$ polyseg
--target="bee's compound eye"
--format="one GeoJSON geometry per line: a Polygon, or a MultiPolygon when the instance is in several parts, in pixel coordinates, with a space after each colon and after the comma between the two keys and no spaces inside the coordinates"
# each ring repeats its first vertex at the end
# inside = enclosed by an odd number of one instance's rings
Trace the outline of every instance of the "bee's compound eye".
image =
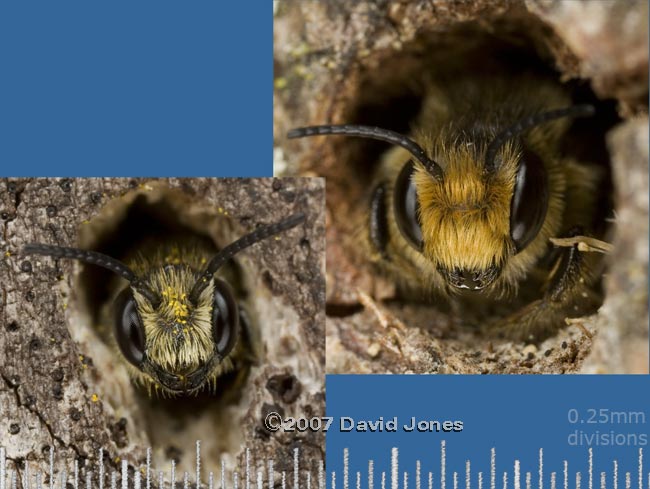
{"type": "Polygon", "coordinates": [[[417,250],[421,251],[423,246],[422,233],[421,227],[418,218],[419,206],[415,184],[414,185],[412,177],[414,170],[414,164],[411,159],[401,170],[396,181],[394,191],[394,209],[396,221],[399,229],[404,238],[417,250]]]}
{"type": "Polygon", "coordinates": [[[514,192],[511,203],[510,220],[510,235],[517,252],[523,250],[538,234],[544,222],[547,211],[549,198],[548,183],[548,177],[542,161],[537,154],[529,150],[524,149],[516,176],[514,192]]]}
{"type": "Polygon", "coordinates": [[[122,353],[127,360],[134,365],[140,368],[144,360],[145,344],[145,338],[144,329],[131,288],[127,287],[117,297],[114,304],[114,334],[118,345],[122,353]]]}
{"type": "Polygon", "coordinates": [[[239,332],[239,310],[231,288],[225,281],[215,278],[214,283],[215,287],[214,290],[212,316],[212,329],[214,342],[217,353],[223,357],[229,354],[236,344],[239,332]]]}

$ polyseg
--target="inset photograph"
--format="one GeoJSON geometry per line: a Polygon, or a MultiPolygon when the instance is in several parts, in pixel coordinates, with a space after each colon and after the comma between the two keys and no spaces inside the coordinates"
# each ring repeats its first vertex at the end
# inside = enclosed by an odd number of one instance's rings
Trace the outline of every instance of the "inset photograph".
{"type": "Polygon", "coordinates": [[[648,122],[648,7],[646,2],[496,2],[475,0],[466,2],[276,2],[274,29],[275,175],[319,175],[327,178],[327,372],[334,373],[526,374],[531,373],[648,373],[648,122]]]}
{"type": "Polygon", "coordinates": [[[208,477],[256,481],[258,471],[278,485],[283,477],[294,477],[294,464],[300,459],[299,481],[316,476],[324,461],[324,435],[320,432],[272,431],[266,421],[271,412],[284,417],[324,416],[325,329],[325,298],[324,180],[319,178],[197,179],[0,179],[0,209],[3,221],[1,274],[2,292],[0,343],[3,350],[0,437],[8,468],[20,477],[47,471],[50,450],[56,452],[56,477],[67,480],[92,467],[92,480],[110,483],[110,472],[122,471],[122,460],[128,460],[128,473],[158,479],[159,472],[148,473],[150,467],[165,468],[161,480],[181,482],[185,472],[208,483],[208,477]]]}

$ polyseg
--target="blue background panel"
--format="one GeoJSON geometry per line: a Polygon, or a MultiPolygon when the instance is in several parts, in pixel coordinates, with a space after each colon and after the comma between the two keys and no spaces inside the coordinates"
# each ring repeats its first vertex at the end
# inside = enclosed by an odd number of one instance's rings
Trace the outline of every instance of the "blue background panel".
{"type": "Polygon", "coordinates": [[[67,0],[59,1],[0,1],[0,176],[270,176],[272,172],[272,3],[148,0],[106,2],[67,0]]]}
{"type": "MultiPolygon", "coordinates": [[[[399,488],[403,487],[403,472],[408,471],[409,487],[415,487],[416,460],[420,460],[422,489],[428,487],[428,472],[433,471],[434,488],[440,488],[440,444],[445,440],[447,489],[453,488],[453,472],[458,472],[458,487],[466,488],[465,472],[467,459],[471,462],[471,488],[477,488],[479,470],[483,475],[483,488],[489,488],[491,449],[496,449],[496,488],[503,488],[503,472],[508,471],[509,487],[513,488],[514,462],[520,460],[521,487],[525,488],[525,473],[531,471],[532,487],[538,488],[539,450],[543,449],[543,487],[550,487],[550,473],[556,472],[558,489],[562,486],[564,460],[568,462],[570,487],[575,487],[575,472],[580,470],[584,488],[588,487],[589,449],[592,448],[592,487],[600,487],[600,473],[606,471],[607,487],[613,487],[613,461],[617,460],[619,471],[619,487],[625,487],[625,472],[630,472],[633,489],[638,487],[638,469],[639,449],[644,450],[650,438],[648,427],[650,420],[650,378],[646,376],[355,376],[330,375],[327,379],[327,415],[335,418],[327,435],[327,461],[328,483],[334,470],[337,474],[337,487],[343,487],[343,449],[348,448],[349,460],[348,475],[350,487],[355,487],[357,470],[362,473],[362,487],[367,487],[368,460],[374,461],[375,487],[379,488],[380,472],[391,473],[391,449],[396,446],[399,452],[399,488]],[[463,432],[438,433],[433,432],[340,432],[339,421],[343,415],[357,421],[398,418],[399,424],[408,423],[413,416],[420,420],[463,421],[463,432]],[[610,441],[613,433],[616,438],[613,445],[610,441]]],[[[650,461],[642,469],[644,489],[648,487],[650,461]]]]}

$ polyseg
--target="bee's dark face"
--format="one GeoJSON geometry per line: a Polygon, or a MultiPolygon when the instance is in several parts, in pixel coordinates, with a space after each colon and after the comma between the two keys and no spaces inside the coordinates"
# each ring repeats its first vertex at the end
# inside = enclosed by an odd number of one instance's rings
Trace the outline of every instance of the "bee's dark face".
{"type": "Polygon", "coordinates": [[[450,270],[442,268],[438,268],[439,272],[450,286],[460,290],[475,291],[480,291],[491,285],[500,275],[501,269],[496,266],[491,266],[484,270],[470,270],[457,268],[450,270]]]}

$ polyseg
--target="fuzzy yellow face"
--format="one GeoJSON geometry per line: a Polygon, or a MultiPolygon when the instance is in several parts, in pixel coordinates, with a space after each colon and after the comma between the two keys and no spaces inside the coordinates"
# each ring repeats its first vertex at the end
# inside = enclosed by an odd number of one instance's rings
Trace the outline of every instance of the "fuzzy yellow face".
{"type": "MultiPolygon", "coordinates": [[[[207,366],[215,353],[211,319],[213,306],[212,299],[214,288],[211,283],[202,293],[198,305],[193,305],[189,300],[189,294],[197,278],[197,272],[180,265],[157,270],[149,276],[150,288],[162,298],[160,305],[153,307],[140,293],[135,296],[143,323],[146,341],[145,348],[148,361],[155,365],[168,374],[177,377],[182,385],[189,375],[207,366]]],[[[206,371],[204,382],[209,382],[216,372],[206,371]]],[[[163,380],[158,377],[157,381],[165,387],[163,380]]]]}
{"type": "MultiPolygon", "coordinates": [[[[229,355],[222,355],[217,348],[217,342],[224,331],[215,330],[215,318],[219,318],[220,311],[216,309],[220,303],[215,300],[215,281],[209,281],[194,303],[191,299],[192,290],[198,280],[209,256],[201,249],[174,245],[161,248],[151,255],[139,257],[128,265],[147,283],[149,294],[145,295],[130,287],[123,291],[134,302],[116,300],[112,310],[115,315],[115,335],[120,352],[127,362],[133,380],[149,391],[169,395],[185,395],[197,393],[206,387],[215,388],[218,377],[232,368],[233,363],[229,355]],[[143,353],[141,357],[129,358],[130,343],[142,342],[141,348],[143,353]],[[140,322],[141,338],[132,337],[133,325],[126,324],[132,321],[140,322]],[[152,294],[158,298],[153,302],[146,296],[152,294]],[[125,314],[130,303],[134,311],[125,314]]],[[[226,331],[225,334],[236,334],[236,331],[226,331]]],[[[234,311],[225,311],[232,316],[234,311]]]]}
{"type": "Polygon", "coordinates": [[[467,270],[479,272],[495,267],[500,271],[511,252],[509,216],[514,185],[518,156],[510,145],[504,152],[503,163],[495,174],[487,176],[483,166],[485,147],[478,151],[471,145],[459,145],[445,151],[444,168],[445,177],[442,182],[435,180],[421,164],[416,166],[413,178],[417,191],[419,207],[419,219],[422,224],[423,254],[438,270],[467,270]]]}

